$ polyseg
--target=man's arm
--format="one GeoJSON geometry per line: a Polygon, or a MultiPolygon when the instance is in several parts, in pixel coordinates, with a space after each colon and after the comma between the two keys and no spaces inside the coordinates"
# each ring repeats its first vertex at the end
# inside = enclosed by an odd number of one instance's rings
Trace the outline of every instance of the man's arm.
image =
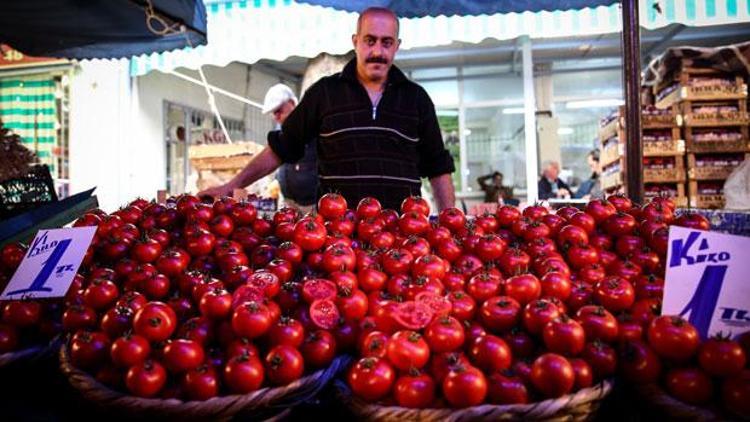
{"type": "Polygon", "coordinates": [[[279,158],[269,147],[265,147],[260,153],[253,157],[243,170],[228,182],[222,185],[204,190],[198,193],[198,196],[211,196],[215,197],[230,196],[235,189],[243,188],[247,186],[270,173],[280,166],[281,162],[279,158]]]}
{"type": "Polygon", "coordinates": [[[430,181],[434,197],[438,207],[438,211],[448,208],[454,207],[455,203],[455,190],[452,181],[451,174],[444,174],[431,178],[430,181]]]}

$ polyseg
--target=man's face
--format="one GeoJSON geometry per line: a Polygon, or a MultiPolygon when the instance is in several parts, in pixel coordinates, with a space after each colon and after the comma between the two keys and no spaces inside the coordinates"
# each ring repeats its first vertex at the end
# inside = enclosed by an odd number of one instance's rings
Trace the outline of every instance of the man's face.
{"type": "Polygon", "coordinates": [[[295,106],[294,102],[292,100],[288,100],[274,110],[273,109],[272,115],[275,122],[279,124],[283,124],[283,123],[292,111],[294,110],[295,106]]]}
{"type": "Polygon", "coordinates": [[[382,13],[368,13],[363,17],[357,34],[352,36],[357,62],[357,72],[360,78],[363,78],[370,82],[381,82],[385,80],[399,46],[398,31],[397,23],[392,16],[382,13]]]}
{"type": "Polygon", "coordinates": [[[588,163],[592,172],[598,172],[599,170],[599,163],[595,160],[593,158],[590,154],[589,156],[587,156],[588,163]]]}
{"type": "Polygon", "coordinates": [[[545,177],[548,179],[553,181],[556,180],[559,174],[559,169],[556,164],[551,164],[546,167],[546,168],[544,172],[545,177]]]}
{"type": "Polygon", "coordinates": [[[493,178],[494,183],[497,185],[501,185],[503,180],[503,176],[499,175],[495,175],[493,178]]]}

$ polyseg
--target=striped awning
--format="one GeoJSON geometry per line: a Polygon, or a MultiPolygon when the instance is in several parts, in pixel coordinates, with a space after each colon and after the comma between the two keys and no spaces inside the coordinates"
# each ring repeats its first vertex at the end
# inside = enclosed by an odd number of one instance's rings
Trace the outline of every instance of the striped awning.
{"type": "Polygon", "coordinates": [[[53,175],[57,172],[56,166],[58,145],[57,132],[58,127],[55,91],[56,91],[55,80],[47,75],[42,76],[14,77],[0,79],[0,118],[3,122],[4,126],[20,136],[24,145],[36,153],[42,163],[50,166],[50,170],[53,175]]]}
{"type": "MultiPolygon", "coordinates": [[[[351,50],[351,36],[356,23],[356,14],[323,7],[296,3],[290,0],[209,1],[207,3],[209,44],[192,49],[188,48],[164,53],[138,56],[131,59],[131,75],[136,76],[155,70],[167,71],[180,67],[194,68],[206,64],[225,66],[233,60],[252,64],[262,59],[282,61],[291,56],[314,57],[320,53],[343,54],[351,50]]],[[[505,40],[527,35],[533,39],[575,36],[586,36],[620,32],[622,27],[620,4],[609,6],[550,12],[546,11],[472,16],[444,16],[401,19],[402,49],[447,45],[456,42],[477,43],[487,39],[505,40]]],[[[675,23],[691,26],[703,26],[750,22],[750,0],[640,0],[641,26],[648,29],[656,29],[675,23]]]]}

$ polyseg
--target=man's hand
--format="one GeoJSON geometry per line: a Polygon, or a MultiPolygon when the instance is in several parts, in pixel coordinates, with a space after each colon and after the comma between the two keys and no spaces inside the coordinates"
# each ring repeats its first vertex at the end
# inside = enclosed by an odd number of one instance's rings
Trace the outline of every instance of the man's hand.
{"type": "Polygon", "coordinates": [[[558,190],[557,195],[558,198],[570,198],[571,195],[570,192],[566,189],[563,188],[558,190]]]}
{"type": "Polygon", "coordinates": [[[215,199],[219,199],[224,196],[232,196],[233,192],[233,188],[227,184],[217,186],[206,189],[202,191],[198,192],[197,196],[199,197],[209,196],[215,199]]]}

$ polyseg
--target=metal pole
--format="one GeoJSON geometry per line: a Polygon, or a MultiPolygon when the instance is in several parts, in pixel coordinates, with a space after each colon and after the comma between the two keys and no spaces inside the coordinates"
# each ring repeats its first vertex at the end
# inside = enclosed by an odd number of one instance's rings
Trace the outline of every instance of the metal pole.
{"type": "Polygon", "coordinates": [[[533,60],[532,55],[532,47],[530,39],[527,35],[521,38],[522,50],[522,61],[524,97],[525,156],[526,160],[527,200],[527,204],[533,204],[538,198],[538,159],[537,140],[536,119],[535,114],[536,104],[534,88],[533,60]]]}
{"type": "Polygon", "coordinates": [[[625,97],[626,171],[626,181],[627,193],[631,200],[641,204],[644,197],[643,174],[643,152],[641,122],[640,84],[641,80],[640,71],[640,36],[638,0],[621,0],[623,22],[622,39],[624,68],[623,72],[625,97]]]}

